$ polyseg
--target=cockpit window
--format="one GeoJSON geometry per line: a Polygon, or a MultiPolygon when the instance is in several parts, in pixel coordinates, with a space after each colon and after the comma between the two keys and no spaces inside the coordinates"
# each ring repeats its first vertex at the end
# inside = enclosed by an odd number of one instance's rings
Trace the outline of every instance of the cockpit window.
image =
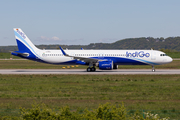
{"type": "Polygon", "coordinates": [[[168,56],[165,54],[160,54],[160,56],[168,56]]]}

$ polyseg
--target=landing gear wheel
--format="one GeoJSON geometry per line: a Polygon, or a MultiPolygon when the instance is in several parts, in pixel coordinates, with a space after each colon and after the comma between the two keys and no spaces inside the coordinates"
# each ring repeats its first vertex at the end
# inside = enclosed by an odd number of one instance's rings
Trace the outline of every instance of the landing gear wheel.
{"type": "Polygon", "coordinates": [[[89,66],[87,69],[87,72],[92,72],[96,71],[96,68],[94,67],[90,68],[89,66]]]}
{"type": "Polygon", "coordinates": [[[91,72],[92,71],[90,67],[88,67],[87,70],[87,72],[91,72]]]}
{"type": "Polygon", "coordinates": [[[91,68],[92,72],[95,72],[97,70],[95,69],[97,68],[93,67],[91,68]]]}

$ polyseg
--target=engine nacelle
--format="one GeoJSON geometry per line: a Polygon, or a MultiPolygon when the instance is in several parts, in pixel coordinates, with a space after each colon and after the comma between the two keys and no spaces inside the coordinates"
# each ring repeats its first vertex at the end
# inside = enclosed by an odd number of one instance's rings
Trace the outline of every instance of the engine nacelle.
{"type": "Polygon", "coordinates": [[[113,61],[100,61],[99,64],[99,69],[104,70],[112,70],[113,68],[113,61]]]}

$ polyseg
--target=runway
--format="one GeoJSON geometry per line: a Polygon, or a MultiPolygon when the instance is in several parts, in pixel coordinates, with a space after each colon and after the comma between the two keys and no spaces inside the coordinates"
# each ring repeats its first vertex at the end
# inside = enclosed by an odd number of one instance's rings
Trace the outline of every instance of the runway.
{"type": "Polygon", "coordinates": [[[156,69],[156,72],[152,72],[151,69],[125,69],[109,70],[98,70],[95,72],[86,72],[86,70],[84,69],[0,69],[0,74],[25,74],[29,75],[30,74],[72,74],[87,75],[85,74],[91,75],[95,75],[112,74],[119,74],[123,75],[122,74],[126,75],[130,74],[134,75],[132,74],[148,74],[157,75],[162,74],[160,75],[171,74],[180,74],[180,69],[156,69]]]}

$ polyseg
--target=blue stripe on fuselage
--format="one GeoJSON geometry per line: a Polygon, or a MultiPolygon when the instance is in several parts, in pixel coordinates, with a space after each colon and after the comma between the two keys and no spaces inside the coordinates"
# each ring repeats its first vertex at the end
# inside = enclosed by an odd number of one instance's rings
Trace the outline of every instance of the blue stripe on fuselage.
{"type": "MultiPolygon", "coordinates": [[[[157,63],[153,63],[148,61],[144,62],[139,61],[131,59],[118,57],[105,57],[101,60],[109,60],[113,61],[113,63],[120,65],[148,65],[152,64],[155,65],[159,65],[157,63]]],[[[56,63],[56,64],[65,65],[76,64],[85,65],[89,65],[86,63],[75,60],[73,60],[69,61],[60,63],[56,63]]],[[[99,57],[98,57],[92,57],[90,58],[99,59],[99,57]]]]}
{"type": "MultiPolygon", "coordinates": [[[[155,65],[159,65],[159,64],[152,62],[147,61],[145,60],[134,58],[130,58],[116,57],[105,57],[103,58],[102,59],[102,60],[106,60],[113,61],[113,63],[115,63],[119,65],[151,65],[149,64],[155,65]]],[[[92,57],[95,59],[101,59],[98,57],[92,57]]]]}

